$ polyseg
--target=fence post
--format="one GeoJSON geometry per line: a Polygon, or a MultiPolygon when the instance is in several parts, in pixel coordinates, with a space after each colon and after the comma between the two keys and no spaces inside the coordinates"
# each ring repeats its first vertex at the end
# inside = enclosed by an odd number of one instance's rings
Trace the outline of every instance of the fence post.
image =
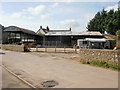
{"type": "Polygon", "coordinates": [[[37,53],[38,49],[36,46],[36,51],[37,53]]]}
{"type": "Polygon", "coordinates": [[[75,53],[77,53],[77,45],[75,45],[75,53]]]}
{"type": "Polygon", "coordinates": [[[56,45],[55,47],[55,54],[56,52],[56,45]]]}
{"type": "Polygon", "coordinates": [[[45,52],[47,52],[47,46],[45,46],[45,52]]]}
{"type": "Polygon", "coordinates": [[[64,53],[67,51],[65,50],[66,48],[64,45],[64,53]]]}

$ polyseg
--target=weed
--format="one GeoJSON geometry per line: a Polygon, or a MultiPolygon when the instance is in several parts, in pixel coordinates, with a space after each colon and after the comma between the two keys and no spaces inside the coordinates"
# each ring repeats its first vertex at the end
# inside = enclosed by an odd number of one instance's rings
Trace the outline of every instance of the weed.
{"type": "Polygon", "coordinates": [[[83,64],[89,64],[95,66],[103,67],[108,68],[120,70],[120,66],[118,65],[108,64],[108,63],[104,61],[93,60],[91,61],[82,61],[83,64]]]}

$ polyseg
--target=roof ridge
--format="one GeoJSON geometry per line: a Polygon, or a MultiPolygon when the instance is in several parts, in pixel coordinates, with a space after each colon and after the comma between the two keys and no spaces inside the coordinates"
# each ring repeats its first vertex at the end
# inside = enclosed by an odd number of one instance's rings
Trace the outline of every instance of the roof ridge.
{"type": "Polygon", "coordinates": [[[7,26],[10,27],[14,27],[24,30],[32,32],[36,33],[32,30],[31,30],[23,28],[16,26],[7,26]]]}

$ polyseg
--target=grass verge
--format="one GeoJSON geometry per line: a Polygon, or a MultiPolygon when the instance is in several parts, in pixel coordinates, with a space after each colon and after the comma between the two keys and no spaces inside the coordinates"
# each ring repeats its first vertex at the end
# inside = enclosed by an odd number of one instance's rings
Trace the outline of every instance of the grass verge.
{"type": "Polygon", "coordinates": [[[109,68],[116,70],[120,70],[120,65],[118,65],[108,64],[108,63],[104,61],[93,60],[91,61],[82,61],[83,64],[89,64],[90,65],[102,67],[109,68]]]}

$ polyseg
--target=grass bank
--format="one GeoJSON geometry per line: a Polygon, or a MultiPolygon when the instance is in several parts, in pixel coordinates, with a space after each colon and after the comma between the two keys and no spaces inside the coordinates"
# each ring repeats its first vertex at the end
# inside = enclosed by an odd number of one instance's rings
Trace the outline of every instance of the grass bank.
{"type": "Polygon", "coordinates": [[[110,68],[116,70],[120,70],[120,65],[118,65],[108,64],[108,63],[104,61],[93,60],[91,61],[82,61],[83,64],[87,64],[91,65],[96,66],[107,68],[110,68]]]}

